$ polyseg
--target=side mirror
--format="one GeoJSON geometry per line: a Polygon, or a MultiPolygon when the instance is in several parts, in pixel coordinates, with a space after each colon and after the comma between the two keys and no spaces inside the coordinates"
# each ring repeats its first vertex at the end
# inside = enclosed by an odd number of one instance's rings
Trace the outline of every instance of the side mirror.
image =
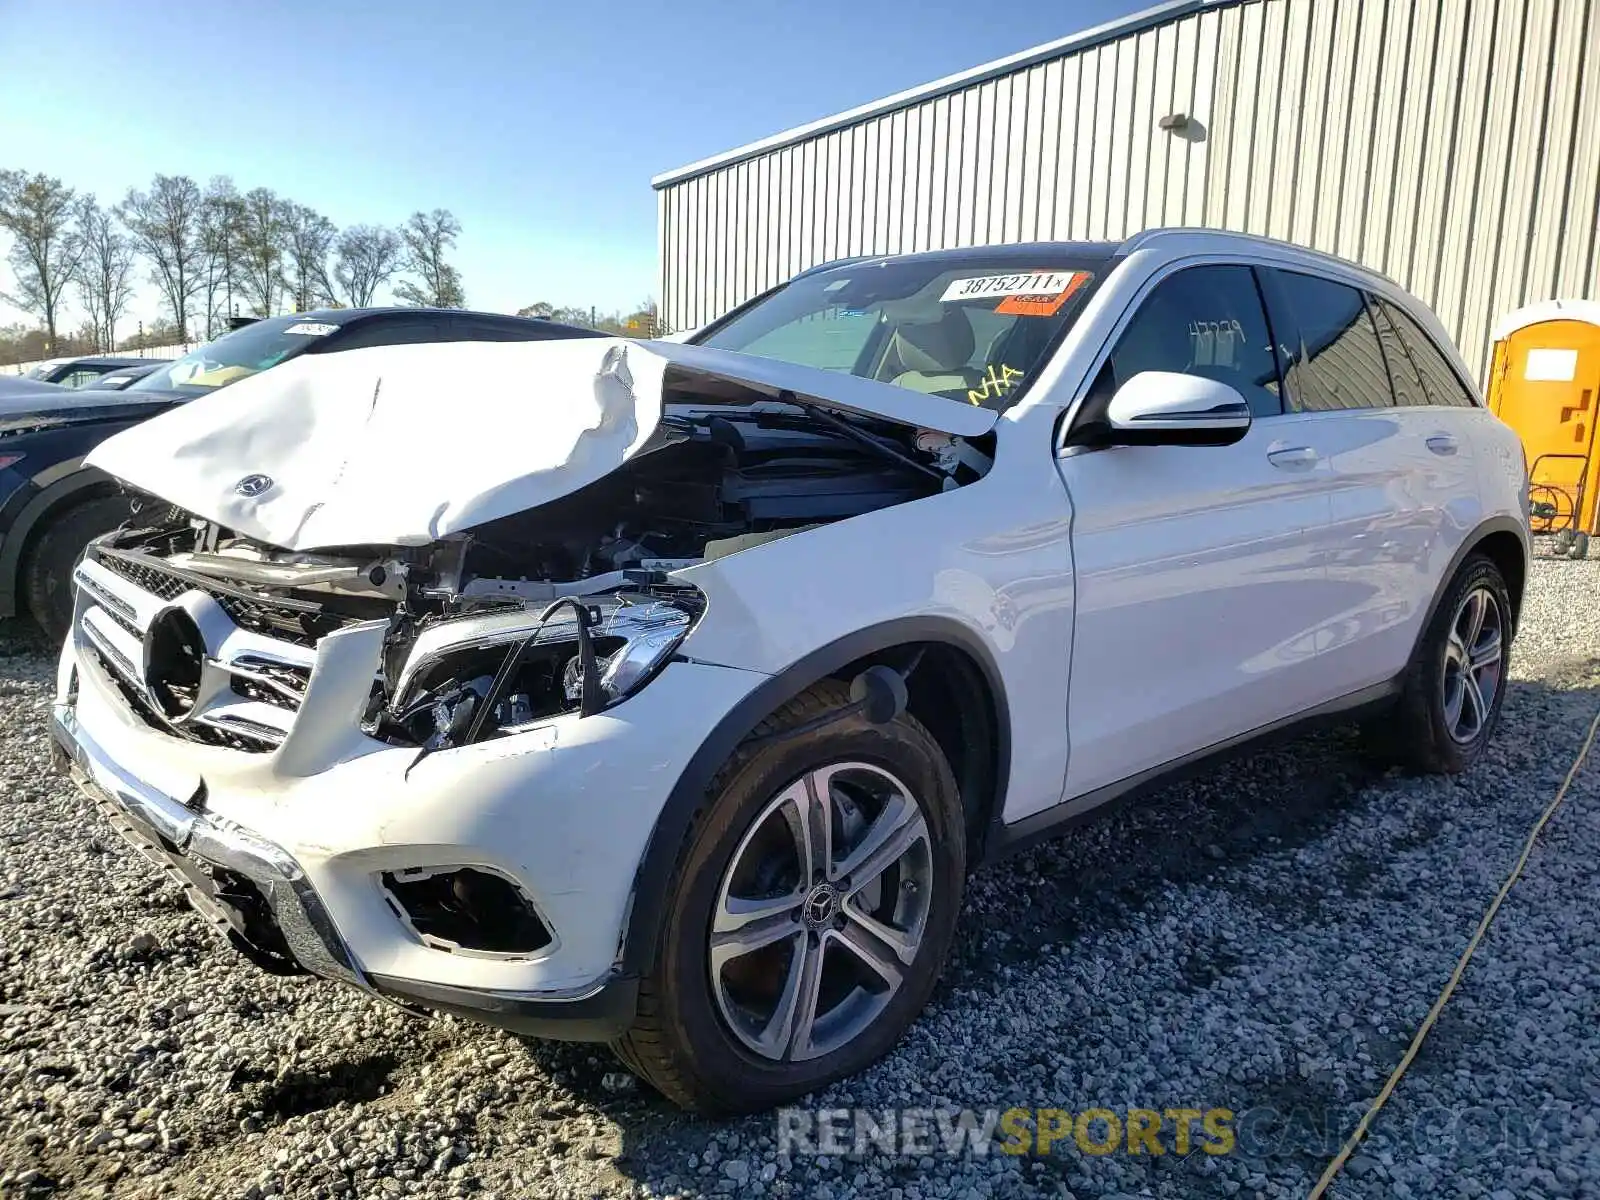
{"type": "Polygon", "coordinates": [[[1173,372],[1147,371],[1135,375],[1114,392],[1105,411],[1111,444],[1144,445],[1227,445],[1239,441],[1249,430],[1252,418],[1245,397],[1232,386],[1206,377],[1173,372]]]}

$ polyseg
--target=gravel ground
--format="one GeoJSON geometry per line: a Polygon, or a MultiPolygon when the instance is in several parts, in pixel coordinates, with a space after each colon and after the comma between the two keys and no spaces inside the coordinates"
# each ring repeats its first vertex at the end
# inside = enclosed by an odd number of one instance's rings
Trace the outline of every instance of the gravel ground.
{"type": "MultiPolygon", "coordinates": [[[[0,637],[0,1191],[13,1194],[569,1196],[728,1193],[813,1197],[1132,1196],[1302,1196],[1402,1052],[1575,753],[1600,700],[1600,561],[1536,564],[1501,732],[1483,762],[1464,779],[1414,779],[1368,767],[1348,730],[1330,731],[1242,760],[1121,810],[972,881],[955,957],[929,1011],[886,1062],[814,1099],[817,1107],[1231,1108],[1238,1142],[1234,1154],[1179,1153],[1083,1155],[1068,1141],[1051,1156],[780,1156],[772,1117],[722,1124],[686,1118],[625,1077],[599,1049],[528,1042],[447,1019],[422,1022],[329,983],[269,978],[221,947],[155,869],[136,857],[50,770],[44,726],[52,669],[48,654],[21,634],[0,637]]],[[[1600,838],[1600,755],[1582,771],[1433,1035],[1334,1196],[1600,1197],[1600,936],[1591,915],[1600,838]]]]}

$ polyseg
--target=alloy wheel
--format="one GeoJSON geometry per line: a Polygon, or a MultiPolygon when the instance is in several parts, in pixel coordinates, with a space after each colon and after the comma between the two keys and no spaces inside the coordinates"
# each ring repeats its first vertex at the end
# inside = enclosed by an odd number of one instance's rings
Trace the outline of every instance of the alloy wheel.
{"type": "Polygon", "coordinates": [[[908,787],[890,772],[864,762],[842,762],[813,769],[786,787],[765,806],[739,844],[719,886],[709,937],[709,966],[713,991],[724,1022],[745,1047],[764,1058],[779,1062],[812,1059],[841,1048],[871,1026],[899,990],[919,950],[931,906],[933,878],[932,848],[925,813],[908,787]]]}
{"type": "Polygon", "coordinates": [[[1503,682],[1505,622],[1500,603],[1490,589],[1479,586],[1469,591],[1460,603],[1452,621],[1445,649],[1442,677],[1444,720],[1451,737],[1459,744],[1469,744],[1479,736],[1488,721],[1503,682]]]}

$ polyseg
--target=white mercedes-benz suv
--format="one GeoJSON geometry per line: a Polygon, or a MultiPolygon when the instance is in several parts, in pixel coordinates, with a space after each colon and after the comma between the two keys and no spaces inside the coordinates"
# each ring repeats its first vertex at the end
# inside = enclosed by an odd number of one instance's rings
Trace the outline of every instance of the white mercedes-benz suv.
{"type": "Polygon", "coordinates": [[[452,1012],[536,1036],[610,1041],[630,1067],[679,1104],[722,1112],[770,1107],[865,1066],[890,1048],[926,1003],[951,943],[967,871],[1185,765],[1308,718],[1365,715],[1394,756],[1422,770],[1462,771],[1495,731],[1528,560],[1525,465],[1517,437],[1485,409],[1435,317],[1390,281],[1341,260],[1241,234],[1165,229],[1118,244],[1012,245],[840,262],[803,273],[680,343],[614,340],[400,346],[297,359],[114,437],[88,460],[141,497],[131,524],[91,545],[81,563],[52,719],[66,767],[116,824],[177,876],[201,914],[267,970],[316,973],[413,1009],[452,1012]]]}

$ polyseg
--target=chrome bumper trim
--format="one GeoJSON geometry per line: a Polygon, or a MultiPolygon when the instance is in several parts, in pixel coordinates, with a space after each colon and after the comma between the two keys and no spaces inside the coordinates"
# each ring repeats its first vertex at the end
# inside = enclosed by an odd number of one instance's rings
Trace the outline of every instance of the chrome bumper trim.
{"type": "Polygon", "coordinates": [[[293,857],[273,843],[232,822],[204,810],[204,786],[186,802],[166,794],[137,779],[116,764],[80,725],[70,704],[57,704],[52,708],[52,734],[69,761],[69,775],[129,841],[176,879],[194,906],[222,932],[248,937],[237,916],[208,891],[194,869],[197,863],[225,868],[249,880],[262,895],[292,956],[306,971],[377,994],[354,962],[321,901],[293,857]]]}

